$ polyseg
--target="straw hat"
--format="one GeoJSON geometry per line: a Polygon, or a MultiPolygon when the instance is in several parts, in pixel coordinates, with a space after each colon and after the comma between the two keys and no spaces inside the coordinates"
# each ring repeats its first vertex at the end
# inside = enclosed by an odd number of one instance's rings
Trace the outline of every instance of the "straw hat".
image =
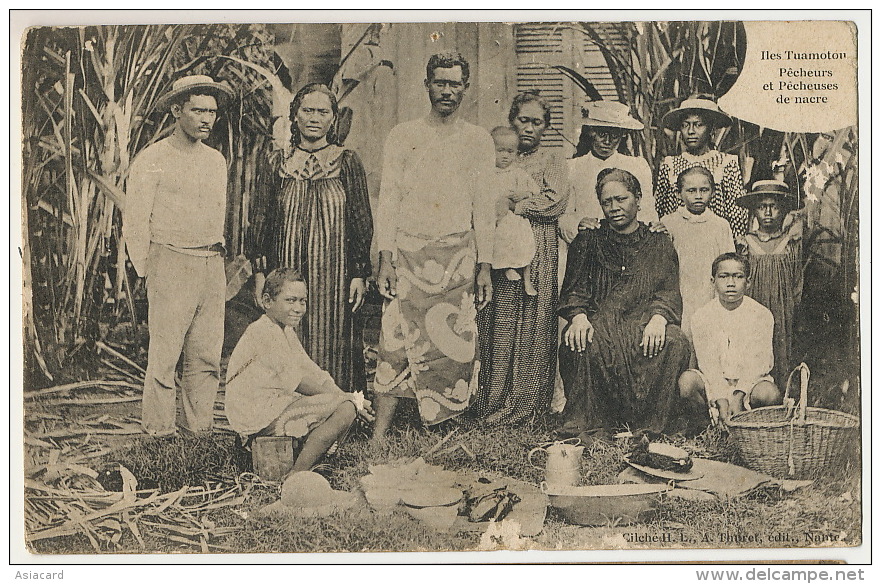
{"type": "Polygon", "coordinates": [[[280,513],[303,517],[323,517],[340,510],[351,508],[357,501],[357,497],[354,493],[334,490],[325,478],[318,474],[310,471],[291,473],[282,484],[281,499],[260,509],[259,515],[265,515],[275,513],[280,513]]]}
{"type": "Polygon", "coordinates": [[[788,184],[782,181],[774,180],[760,180],[754,182],[750,192],[737,198],[736,203],[740,206],[750,209],[754,207],[760,199],[770,196],[772,196],[792,210],[801,208],[801,202],[796,195],[791,192],[788,184]]]}
{"type": "Polygon", "coordinates": [[[710,99],[704,98],[693,98],[683,100],[679,107],[665,114],[662,120],[662,126],[671,130],[678,130],[681,126],[683,120],[687,115],[700,114],[704,116],[712,123],[714,127],[725,127],[731,125],[732,121],[730,117],[721,110],[716,102],[710,99]]]}
{"type": "Polygon", "coordinates": [[[160,110],[164,110],[169,109],[171,101],[175,98],[186,92],[193,93],[203,92],[214,96],[219,105],[233,97],[234,93],[226,84],[215,82],[210,76],[204,75],[191,75],[180,78],[173,82],[172,89],[157,101],[156,108],[160,110]]]}
{"type": "Polygon", "coordinates": [[[703,477],[703,473],[696,471],[692,468],[687,471],[668,470],[660,469],[637,463],[631,461],[628,455],[623,458],[627,464],[640,471],[646,474],[660,478],[671,480],[688,481],[697,479],[703,477]]]}
{"type": "Polygon", "coordinates": [[[607,101],[603,100],[586,103],[582,108],[582,125],[598,127],[608,127],[619,128],[629,130],[642,130],[644,126],[641,122],[631,117],[629,107],[625,104],[615,101],[607,101]]]}

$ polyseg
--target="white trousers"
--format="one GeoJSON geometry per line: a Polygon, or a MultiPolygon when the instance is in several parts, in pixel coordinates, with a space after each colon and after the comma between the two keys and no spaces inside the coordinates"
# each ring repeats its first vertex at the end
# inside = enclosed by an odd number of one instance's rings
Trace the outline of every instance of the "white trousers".
{"type": "Polygon", "coordinates": [[[148,324],[150,336],[147,367],[142,406],[142,425],[148,434],[159,436],[173,434],[176,429],[176,396],[175,371],[183,352],[183,366],[181,380],[182,414],[181,427],[193,432],[208,432],[212,428],[214,403],[219,386],[220,362],[223,337],[226,281],[223,260],[220,255],[205,257],[182,254],[155,243],[151,243],[147,269],[148,324]]]}

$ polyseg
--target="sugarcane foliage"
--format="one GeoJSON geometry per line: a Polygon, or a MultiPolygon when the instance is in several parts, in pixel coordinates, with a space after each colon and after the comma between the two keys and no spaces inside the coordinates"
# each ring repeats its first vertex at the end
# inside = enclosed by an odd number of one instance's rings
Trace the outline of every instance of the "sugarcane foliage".
{"type": "MultiPolygon", "coordinates": [[[[237,136],[247,132],[257,136],[267,135],[268,102],[251,70],[214,57],[233,52],[242,58],[267,61],[269,38],[261,38],[259,27],[243,25],[123,25],[30,29],[24,44],[22,76],[23,112],[23,263],[27,371],[38,374],[30,380],[38,384],[40,376],[50,380],[71,363],[71,353],[101,337],[100,323],[122,319],[135,320],[144,290],[127,264],[121,232],[121,212],[125,205],[125,182],[132,160],[141,149],[169,134],[173,120],[168,112],[157,111],[156,103],[178,76],[203,73],[228,82],[239,94],[223,119],[219,120],[211,144],[231,158],[237,136]]],[[[232,160],[232,174],[243,174],[240,161],[232,160]]]]}

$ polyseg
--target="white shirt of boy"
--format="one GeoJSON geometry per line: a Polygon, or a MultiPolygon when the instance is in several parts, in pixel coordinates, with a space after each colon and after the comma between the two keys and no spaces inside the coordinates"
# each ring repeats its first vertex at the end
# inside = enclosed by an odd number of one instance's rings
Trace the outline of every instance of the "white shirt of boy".
{"type": "Polygon", "coordinates": [[[746,396],[744,403],[748,407],[750,394],[754,386],[761,381],[773,381],[769,374],[774,365],[773,342],[774,319],[769,309],[748,296],[744,296],[741,305],[733,310],[727,310],[716,297],[695,312],[692,322],[693,342],[698,364],[698,369],[704,379],[708,403],[721,399],[732,400],[734,391],[742,391],[746,396]]]}

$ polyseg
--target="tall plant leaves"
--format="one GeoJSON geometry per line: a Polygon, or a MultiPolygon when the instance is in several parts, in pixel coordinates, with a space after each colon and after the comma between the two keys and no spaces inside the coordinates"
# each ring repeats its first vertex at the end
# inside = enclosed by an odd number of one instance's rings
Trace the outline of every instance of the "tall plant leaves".
{"type": "Polygon", "coordinates": [[[560,71],[575,83],[583,91],[590,101],[600,101],[604,99],[601,94],[589,80],[574,70],[568,67],[560,65],[548,65],[551,67],[560,71]]]}
{"type": "MultiPolygon", "coordinates": [[[[125,200],[124,185],[131,162],[141,149],[168,134],[169,115],[154,111],[156,102],[168,88],[181,67],[190,66],[192,72],[208,72],[207,67],[218,67],[215,53],[240,50],[240,45],[251,46],[250,29],[243,25],[159,25],[137,26],[124,25],[51,29],[38,27],[29,31],[23,50],[24,100],[25,171],[23,211],[28,214],[28,270],[32,277],[32,309],[28,317],[34,328],[27,341],[35,369],[49,380],[64,368],[65,355],[88,339],[98,338],[97,322],[108,294],[115,297],[109,305],[117,316],[134,317],[133,297],[141,289],[128,280],[124,245],[118,229],[125,200]],[[200,52],[206,61],[194,65],[184,52],[190,49],[200,52]]],[[[227,120],[217,134],[233,145],[244,128],[227,120]]],[[[265,102],[260,94],[247,103],[258,110],[265,102]]],[[[220,61],[219,70],[230,67],[246,70],[241,64],[220,61]]],[[[242,86],[253,88],[254,78],[240,81],[242,86]]],[[[249,115],[254,120],[265,118],[263,112],[249,115]]]]}

